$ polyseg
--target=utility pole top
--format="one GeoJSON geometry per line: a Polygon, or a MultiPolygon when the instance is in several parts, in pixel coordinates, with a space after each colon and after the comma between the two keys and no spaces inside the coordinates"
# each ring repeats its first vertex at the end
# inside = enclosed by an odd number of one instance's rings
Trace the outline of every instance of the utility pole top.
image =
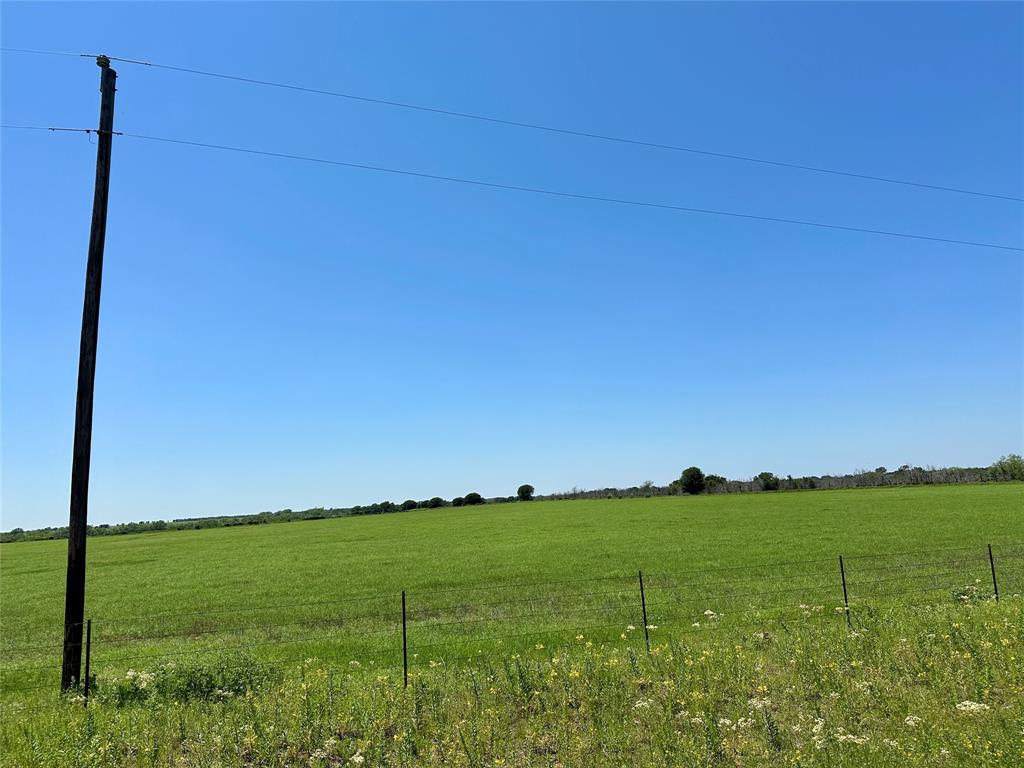
{"type": "Polygon", "coordinates": [[[110,60],[108,56],[104,55],[97,55],[96,58],[96,62],[99,67],[104,68],[109,68],[110,64],[110,60]]]}

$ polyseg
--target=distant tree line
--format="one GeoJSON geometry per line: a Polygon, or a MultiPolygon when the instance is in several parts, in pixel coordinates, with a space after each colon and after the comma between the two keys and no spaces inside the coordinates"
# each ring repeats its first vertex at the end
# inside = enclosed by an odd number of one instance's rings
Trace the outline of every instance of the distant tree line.
{"type": "MultiPolygon", "coordinates": [[[[408,499],[401,503],[386,501],[344,508],[319,507],[298,511],[290,509],[246,515],[185,518],[88,526],[88,536],[111,536],[156,531],[202,529],[393,513],[418,509],[434,509],[550,499],[632,498],[688,494],[692,495],[920,485],[1024,481],[1024,460],[1020,455],[1010,454],[983,468],[901,466],[893,471],[883,467],[841,475],[782,477],[767,471],[746,480],[731,480],[717,474],[706,474],[695,465],[684,469],[678,478],[661,487],[648,480],[638,486],[624,488],[580,489],[536,497],[533,485],[521,484],[514,496],[485,498],[476,491],[449,500],[437,496],[424,500],[408,499]]],[[[38,540],[67,539],[68,531],[65,526],[26,530],[19,528],[0,533],[0,543],[38,540]]]]}
{"type": "MultiPolygon", "coordinates": [[[[343,508],[329,508],[319,507],[303,510],[284,509],[274,512],[268,511],[247,515],[180,518],[169,521],[158,520],[88,526],[88,536],[103,536],[122,535],[156,531],[201,529],[265,524],[366,515],[374,515],[419,509],[431,509],[505,503],[531,500],[533,496],[533,485],[521,485],[516,496],[485,498],[478,492],[471,492],[449,501],[437,496],[421,501],[409,499],[399,504],[389,501],[343,508]]],[[[67,526],[26,530],[19,528],[0,533],[0,543],[23,541],[65,539],[69,536],[67,526]]]]}
{"type": "Polygon", "coordinates": [[[708,494],[766,492],[799,490],[834,489],[941,484],[958,484],[1015,481],[1024,481],[1024,459],[1018,454],[1010,454],[999,459],[988,467],[947,467],[943,468],[903,465],[893,471],[881,466],[871,470],[859,470],[850,474],[794,477],[790,474],[783,478],[768,470],[746,480],[732,480],[716,474],[706,474],[696,466],[685,468],[678,478],[663,486],[647,481],[638,486],[619,488],[584,489],[578,488],[541,497],[546,499],[621,498],[708,494]]]}

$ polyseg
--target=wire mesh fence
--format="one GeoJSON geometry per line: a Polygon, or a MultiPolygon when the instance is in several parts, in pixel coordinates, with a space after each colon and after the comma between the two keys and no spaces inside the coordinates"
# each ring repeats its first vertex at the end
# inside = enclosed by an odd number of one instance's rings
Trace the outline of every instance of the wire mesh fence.
{"type": "MultiPolygon", "coordinates": [[[[330,600],[223,607],[188,613],[158,612],[142,615],[93,617],[85,653],[90,671],[102,679],[169,664],[196,663],[235,652],[255,655],[268,664],[281,666],[312,658],[333,668],[372,668],[392,673],[405,682],[420,668],[485,660],[501,653],[548,649],[579,641],[604,644],[623,643],[650,648],[651,642],[691,639],[702,634],[844,621],[854,628],[861,612],[889,605],[929,605],[1004,598],[1024,592],[1024,542],[995,546],[864,555],[672,572],[636,572],[591,578],[449,587],[396,594],[357,595],[330,600]]],[[[61,636],[4,639],[0,683],[5,713],[23,712],[38,702],[41,692],[59,689],[61,636]]]]}

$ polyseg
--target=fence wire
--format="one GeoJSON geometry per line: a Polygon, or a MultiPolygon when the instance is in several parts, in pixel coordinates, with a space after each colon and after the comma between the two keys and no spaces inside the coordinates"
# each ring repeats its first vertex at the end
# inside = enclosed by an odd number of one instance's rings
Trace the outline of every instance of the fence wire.
{"type": "MultiPolygon", "coordinates": [[[[276,664],[312,657],[327,663],[370,665],[375,669],[398,668],[407,677],[426,661],[449,663],[485,658],[500,649],[574,642],[581,636],[588,642],[631,642],[653,632],[655,641],[689,639],[700,634],[769,626],[852,620],[879,601],[915,607],[1019,594],[1024,586],[1024,542],[1010,542],[991,549],[964,547],[844,556],[842,568],[838,557],[642,574],[616,574],[599,577],[434,588],[400,594],[364,594],[329,600],[211,608],[196,612],[161,612],[131,616],[98,616],[92,621],[91,670],[102,678],[122,674],[128,666],[172,664],[209,655],[254,652],[276,664]],[[275,611],[311,612],[282,621],[234,618],[275,611]]],[[[45,642],[13,643],[5,636],[0,664],[0,697],[55,688],[59,679],[61,637],[45,642]]],[[[24,712],[26,702],[11,701],[0,713],[24,712]]],[[[46,707],[68,699],[64,697],[40,706],[46,707]]]]}

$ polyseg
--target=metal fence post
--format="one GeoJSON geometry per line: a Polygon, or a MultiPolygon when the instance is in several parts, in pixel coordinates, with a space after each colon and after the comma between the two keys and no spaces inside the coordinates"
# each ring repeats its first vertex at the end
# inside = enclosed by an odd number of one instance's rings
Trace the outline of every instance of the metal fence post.
{"type": "Polygon", "coordinates": [[[999,602],[999,593],[996,573],[996,569],[991,544],[988,544],[988,554],[990,565],[995,602],[999,602]]]}
{"type": "Polygon", "coordinates": [[[90,693],[90,685],[91,649],[91,617],[86,623],[85,667],[85,671],[83,695],[83,706],[87,706],[90,693]]]}
{"type": "Polygon", "coordinates": [[[845,570],[843,556],[839,554],[839,563],[842,583],[846,621],[848,625],[848,628],[852,628],[849,606],[847,584],[845,574],[845,570]]]}
{"type": "Polygon", "coordinates": [[[650,651],[650,647],[648,622],[643,577],[642,571],[638,571],[641,601],[643,625],[644,631],[646,649],[649,655],[650,651]]]}
{"type": "Polygon", "coordinates": [[[406,595],[404,589],[401,594],[402,606],[402,633],[403,655],[403,671],[404,687],[408,687],[408,667],[407,644],[407,628],[406,605],[406,595]]]}

